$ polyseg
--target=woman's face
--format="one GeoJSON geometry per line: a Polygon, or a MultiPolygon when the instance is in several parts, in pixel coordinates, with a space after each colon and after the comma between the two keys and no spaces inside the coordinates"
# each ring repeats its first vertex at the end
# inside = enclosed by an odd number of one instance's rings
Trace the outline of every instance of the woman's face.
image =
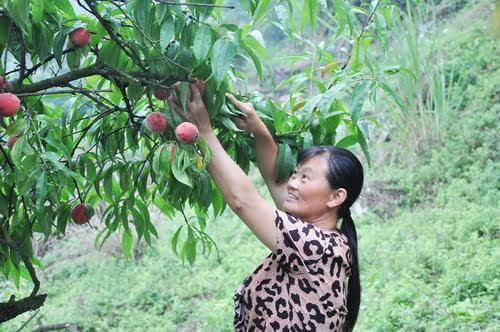
{"type": "Polygon", "coordinates": [[[326,175],[328,171],[327,152],[310,158],[298,166],[288,181],[287,187],[288,195],[283,205],[284,210],[294,216],[305,221],[313,222],[330,211],[326,203],[331,200],[333,191],[330,187],[327,180],[326,175]]]}

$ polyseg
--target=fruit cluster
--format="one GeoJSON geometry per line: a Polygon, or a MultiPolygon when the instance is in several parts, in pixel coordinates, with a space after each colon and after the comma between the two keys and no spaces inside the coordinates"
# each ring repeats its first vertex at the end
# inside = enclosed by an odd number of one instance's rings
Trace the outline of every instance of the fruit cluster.
{"type": "MultiPolygon", "coordinates": [[[[18,112],[20,108],[20,100],[16,95],[12,93],[13,89],[12,84],[0,75],[0,118],[12,116],[18,112]]],[[[190,122],[183,122],[175,127],[175,135],[177,140],[181,143],[191,145],[197,141],[199,134],[198,128],[190,122]]],[[[166,130],[168,123],[166,115],[160,112],[152,112],[145,117],[144,123],[147,129],[154,134],[161,134],[166,130]]],[[[77,224],[86,224],[94,214],[92,206],[83,203],[74,206],[71,212],[71,218],[77,224]]],[[[90,34],[88,30],[82,27],[78,27],[70,32],[68,36],[71,43],[75,48],[83,48],[88,45],[90,38],[90,34]]],[[[164,101],[169,97],[170,89],[159,87],[154,90],[153,95],[159,100],[164,101]]],[[[12,150],[19,137],[19,133],[9,137],[7,141],[8,150],[12,150]]],[[[204,93],[205,85],[203,80],[198,79],[194,82],[202,95],[204,93]]],[[[175,144],[172,144],[170,150],[170,160],[172,160],[175,152],[175,144]]],[[[198,157],[196,166],[200,169],[201,161],[198,157]]]]}
{"type": "MultiPolygon", "coordinates": [[[[199,133],[198,128],[190,122],[184,122],[175,127],[175,135],[178,141],[185,144],[194,144],[197,140],[199,133]]],[[[152,133],[159,134],[163,133],[166,129],[168,123],[165,114],[158,112],[152,112],[146,117],[145,122],[146,126],[152,133]]],[[[168,98],[170,93],[169,89],[161,87],[157,87],[153,92],[153,94],[158,100],[164,101],[168,98]]],[[[202,95],[204,92],[205,86],[203,80],[197,79],[195,83],[202,95]]]]}

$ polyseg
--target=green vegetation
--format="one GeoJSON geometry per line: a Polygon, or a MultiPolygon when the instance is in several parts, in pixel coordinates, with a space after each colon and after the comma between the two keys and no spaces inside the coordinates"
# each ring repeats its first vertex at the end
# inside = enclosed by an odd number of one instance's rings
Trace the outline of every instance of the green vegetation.
{"type": "MultiPolygon", "coordinates": [[[[389,99],[378,112],[394,126],[379,129],[378,140],[373,140],[373,167],[367,170],[366,196],[373,196],[376,201],[360,199],[365,212],[355,220],[358,226],[363,297],[357,331],[500,331],[499,301],[500,285],[499,207],[500,195],[500,154],[498,134],[500,130],[500,41],[490,36],[486,23],[493,8],[493,1],[481,1],[466,7],[463,1],[455,1],[457,7],[464,8],[426,37],[426,43],[407,44],[406,52],[418,52],[419,65],[411,68],[420,80],[415,99],[418,105],[406,109],[414,114],[402,114],[389,99]],[[411,140],[423,137],[423,130],[435,131],[419,144],[411,140]],[[409,125],[414,131],[409,136],[409,125]]],[[[109,255],[93,253],[88,234],[78,233],[56,243],[43,258],[47,273],[42,274],[42,291],[48,293],[50,300],[26,327],[34,329],[38,320],[44,325],[66,322],[76,323],[82,331],[232,331],[233,293],[240,283],[266,256],[267,250],[229,210],[214,222],[208,222],[206,230],[219,245],[220,261],[213,252],[208,258],[199,258],[193,267],[182,266],[172,252],[168,236],[183,222],[179,219],[175,224],[157,219],[159,238],[151,247],[136,247],[134,259],[125,259],[117,253],[122,241],[111,239],[103,249],[109,255]]],[[[393,86],[400,86],[398,93],[408,106],[411,97],[403,89],[412,79],[402,74],[394,77],[393,86]]],[[[27,313],[1,326],[0,330],[13,331],[29,319],[32,313],[27,313]]],[[[25,293],[30,286],[22,283],[19,293],[25,293]]],[[[394,45],[404,56],[405,47],[394,45]]],[[[414,16],[416,27],[421,18],[414,16]]],[[[260,189],[264,186],[255,178],[260,189]]],[[[403,55],[396,60],[405,61],[403,55]]]]}

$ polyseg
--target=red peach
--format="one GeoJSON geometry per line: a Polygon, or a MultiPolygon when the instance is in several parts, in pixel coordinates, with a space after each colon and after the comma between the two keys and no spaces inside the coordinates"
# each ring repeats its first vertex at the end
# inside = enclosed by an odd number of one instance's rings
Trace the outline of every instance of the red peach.
{"type": "Polygon", "coordinates": [[[0,116],[10,116],[14,114],[19,110],[20,106],[20,102],[19,98],[15,95],[11,93],[0,93],[0,116]]]}
{"type": "Polygon", "coordinates": [[[154,91],[154,95],[157,99],[162,100],[166,100],[169,94],[169,93],[168,89],[164,88],[156,88],[154,91]]]}
{"type": "Polygon", "coordinates": [[[159,112],[151,112],[146,118],[146,124],[149,130],[155,133],[161,133],[166,129],[167,125],[167,120],[164,114],[159,112]]]}
{"type": "Polygon", "coordinates": [[[199,131],[197,127],[193,124],[189,122],[183,122],[176,127],[175,132],[176,138],[181,142],[187,144],[191,144],[195,143],[198,137],[199,133],[199,131]]]}
{"type": "Polygon", "coordinates": [[[80,27],[81,28],[77,28],[70,32],[70,40],[74,46],[78,47],[82,47],[88,44],[90,37],[89,31],[85,29],[80,27]]]}
{"type": "Polygon", "coordinates": [[[78,204],[72,209],[71,216],[73,221],[77,224],[84,224],[88,222],[90,220],[94,213],[94,209],[89,205],[82,204],[78,204]]]}
{"type": "Polygon", "coordinates": [[[16,135],[12,136],[11,136],[8,138],[7,145],[10,151],[13,147],[17,140],[18,140],[18,136],[16,135]]]}

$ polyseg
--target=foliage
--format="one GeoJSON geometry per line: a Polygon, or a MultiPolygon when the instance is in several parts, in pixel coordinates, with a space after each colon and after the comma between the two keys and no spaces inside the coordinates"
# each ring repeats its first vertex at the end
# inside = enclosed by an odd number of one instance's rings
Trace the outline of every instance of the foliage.
{"type": "MultiPolygon", "coordinates": [[[[403,206],[415,206],[424,202],[432,202],[443,206],[453,201],[458,204],[474,203],[495,206],[499,198],[498,188],[500,180],[497,171],[500,149],[497,137],[500,120],[499,104],[500,68],[498,62],[491,60],[499,56],[498,41],[489,34],[486,25],[464,24],[464,20],[474,17],[487,17],[492,14],[489,9],[489,1],[484,1],[461,14],[444,27],[438,27],[442,33],[435,36],[433,41],[427,44],[431,51],[422,48],[418,52],[431,54],[436,49],[443,54],[443,62],[431,64],[430,58],[425,58],[421,61],[429,64],[426,68],[426,72],[439,73],[442,79],[441,87],[447,96],[447,108],[433,107],[418,120],[408,114],[404,117],[389,108],[382,113],[389,115],[388,119],[408,124],[390,132],[390,136],[394,138],[389,142],[379,144],[377,149],[388,150],[394,162],[387,163],[387,157],[384,161],[384,171],[380,172],[380,181],[397,182],[402,194],[399,204],[403,206]],[[414,127],[420,132],[425,130],[430,131],[438,128],[426,125],[435,121],[440,124],[438,135],[440,139],[421,146],[423,150],[410,159],[410,152],[418,152],[410,149],[414,142],[411,137],[406,136],[414,127]],[[406,165],[412,165],[412,171],[408,172],[406,165]]],[[[404,86],[407,77],[399,76],[400,82],[395,86],[404,86]]],[[[421,72],[422,85],[426,84],[426,74],[421,72]]],[[[434,92],[430,89],[427,94],[432,96],[434,92]]],[[[394,122],[386,120],[386,125],[394,122]]]]}
{"type": "Polygon", "coordinates": [[[236,114],[226,102],[226,91],[254,101],[280,144],[280,162],[276,167],[281,178],[290,173],[296,152],[309,144],[334,144],[344,147],[359,144],[369,160],[367,144],[368,130],[364,110],[365,98],[374,106],[378,87],[393,93],[384,81],[387,70],[376,67],[366,52],[373,41],[382,39],[395,13],[390,1],[384,0],[356,7],[343,0],[337,0],[329,4],[323,1],[242,1],[249,22],[240,26],[225,23],[220,12],[231,9],[210,0],[174,5],[162,1],[95,1],[1,0],[0,5],[0,44],[4,58],[0,70],[12,86],[10,90],[22,100],[22,111],[0,120],[2,142],[12,135],[20,136],[10,152],[0,143],[0,218],[0,270],[18,286],[21,277],[33,280],[36,295],[39,285],[33,264],[41,266],[32,249],[32,234],[41,233],[47,239],[54,234],[64,234],[73,207],[78,204],[94,206],[101,202],[106,203],[102,221],[105,226],[96,237],[96,245],[101,246],[115,231],[121,234],[125,254],[129,255],[135,238],[149,243],[159,234],[150,219],[148,207],[154,203],[169,219],[180,213],[186,222],[173,233],[171,240],[172,249],[182,260],[193,264],[200,251],[211,252],[217,245],[204,231],[210,216],[216,218],[224,211],[225,203],[205,168],[211,154],[201,138],[194,146],[175,143],[174,128],[186,118],[182,112],[172,112],[165,103],[152,97],[154,89],[170,89],[174,83],[181,82],[180,91],[175,93],[184,110],[190,82],[200,79],[205,81],[204,100],[218,136],[227,152],[247,172],[252,159],[250,138],[237,130],[230,118],[236,114]],[[284,105],[236,90],[236,84],[246,79],[234,64],[239,57],[251,61],[262,81],[262,64],[266,57],[258,28],[273,10],[280,16],[280,25],[291,37],[305,40],[306,33],[313,33],[318,26],[317,13],[332,9],[335,15],[324,18],[332,28],[332,39],[353,40],[340,68],[339,61],[326,50],[325,43],[313,46],[311,69],[292,79],[289,99],[284,105]],[[168,129],[161,134],[152,133],[144,124],[145,116],[154,111],[163,113],[168,121],[168,129]],[[84,31],[82,40],[69,42],[67,35],[79,27],[90,31],[90,40],[87,45],[84,31]],[[170,144],[178,145],[173,160],[167,158],[170,144]],[[300,12],[300,26],[293,23],[300,12]]]}

